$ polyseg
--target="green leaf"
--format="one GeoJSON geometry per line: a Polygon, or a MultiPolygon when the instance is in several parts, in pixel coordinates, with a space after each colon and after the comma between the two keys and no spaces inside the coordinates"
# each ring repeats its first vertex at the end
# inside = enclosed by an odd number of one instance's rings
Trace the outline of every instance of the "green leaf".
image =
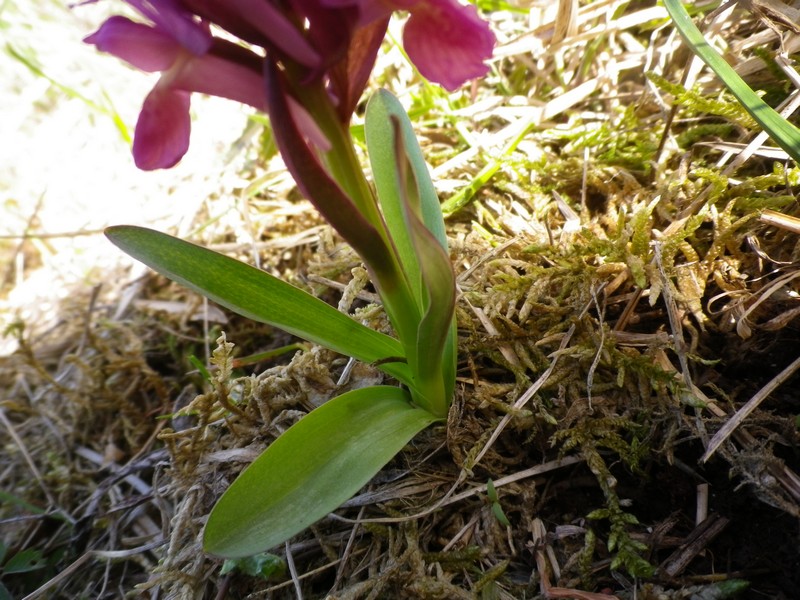
{"type": "Polygon", "coordinates": [[[511,526],[510,522],[504,512],[501,505],[497,502],[492,502],[491,509],[493,514],[500,524],[506,527],[510,527],[511,526]]]}
{"type": "Polygon", "coordinates": [[[238,477],[212,510],[204,532],[204,551],[219,557],[236,558],[263,552],[287,540],[338,507],[368,482],[415,434],[437,420],[435,416],[410,404],[409,394],[400,388],[380,386],[351,391],[329,401],[307,415],[278,438],[238,477]]]}
{"type": "Polygon", "coordinates": [[[443,248],[447,248],[446,234],[438,197],[430,177],[426,163],[415,137],[412,124],[399,101],[387,90],[379,90],[368,101],[365,118],[365,135],[374,182],[384,218],[417,299],[422,297],[419,261],[413,246],[403,213],[403,203],[397,166],[397,158],[395,123],[399,123],[402,134],[402,145],[417,187],[416,193],[420,203],[420,216],[425,226],[435,237],[443,248]]]}
{"type": "Polygon", "coordinates": [[[416,379],[416,386],[412,391],[417,401],[436,414],[442,416],[446,415],[453,389],[455,360],[455,354],[450,353],[452,346],[448,343],[454,330],[455,278],[446,250],[427,227],[421,213],[422,202],[419,196],[415,174],[404,147],[404,135],[398,118],[393,115],[389,117],[394,125],[396,166],[399,183],[399,196],[406,229],[410,237],[421,278],[422,287],[420,305],[422,316],[417,327],[416,344],[413,348],[405,347],[410,368],[416,379]]]}
{"type": "Polygon", "coordinates": [[[441,209],[423,156],[414,136],[413,128],[399,101],[387,91],[379,91],[370,99],[365,120],[366,138],[376,189],[386,223],[417,304],[420,318],[412,337],[402,336],[410,369],[417,379],[411,390],[417,402],[441,417],[446,414],[454,387],[456,356],[456,340],[453,313],[455,301],[455,280],[447,251],[447,242],[441,209]]]}
{"type": "Polygon", "coordinates": [[[2,571],[6,574],[25,573],[43,568],[47,565],[42,558],[42,554],[39,550],[33,549],[25,549],[12,556],[3,566],[2,571]]]}
{"type": "Polygon", "coordinates": [[[212,378],[210,373],[203,362],[195,355],[190,355],[188,358],[189,361],[198,371],[205,382],[210,383],[212,382],[212,378]]]}
{"type": "Polygon", "coordinates": [[[491,503],[495,503],[499,502],[498,496],[492,479],[487,479],[487,496],[491,503]]]}
{"type": "Polygon", "coordinates": [[[761,99],[741,78],[716,50],[710,45],[694,24],[680,0],[665,0],[664,4],[681,36],[694,53],[704,61],[720,78],[728,89],[756,121],[796,162],[800,162],[800,130],[785,119],[761,99]]]}
{"type": "MultiPolygon", "coordinates": [[[[372,363],[404,355],[403,347],[397,340],[366,327],[315,297],[265,272],[244,263],[207,249],[159,232],[135,226],[114,226],[106,230],[107,237],[123,251],[167,277],[250,319],[273,325],[304,339],[365,362],[372,363]]],[[[407,365],[402,362],[380,362],[380,368],[405,384],[411,383],[407,365]]]]}
{"type": "Polygon", "coordinates": [[[259,577],[265,579],[281,575],[286,569],[284,562],[279,556],[269,553],[261,553],[256,555],[235,559],[225,560],[220,571],[220,575],[225,575],[236,570],[253,577],[259,577]]]}

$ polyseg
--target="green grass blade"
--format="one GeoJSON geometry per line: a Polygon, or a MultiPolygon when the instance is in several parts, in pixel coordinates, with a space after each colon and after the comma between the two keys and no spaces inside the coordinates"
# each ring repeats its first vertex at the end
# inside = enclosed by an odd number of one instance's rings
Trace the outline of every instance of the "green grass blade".
{"type": "Polygon", "coordinates": [[[437,419],[431,414],[410,404],[408,393],[399,388],[380,386],[355,390],[333,399],[311,412],[283,434],[238,477],[212,510],[204,532],[204,550],[210,554],[228,558],[247,556],[267,550],[295,535],[339,506],[359,490],[417,433],[437,419]]]}
{"type": "Polygon", "coordinates": [[[508,161],[508,159],[518,146],[528,135],[536,123],[536,119],[531,118],[516,136],[509,141],[497,158],[489,161],[469,183],[449,198],[441,203],[441,211],[445,216],[449,216],[457,212],[469,204],[475,197],[479,190],[483,188],[508,161]]]}
{"type": "MultiPolygon", "coordinates": [[[[368,363],[374,363],[388,358],[404,356],[403,346],[396,340],[366,327],[313,296],[265,272],[229,257],[163,233],[135,226],[115,226],[107,229],[106,234],[111,241],[128,254],[169,278],[248,318],[273,325],[301,338],[368,363]]],[[[397,361],[380,363],[380,368],[404,383],[410,383],[407,364],[397,361]]]]}
{"type": "Polygon", "coordinates": [[[664,0],[665,6],[680,34],[695,54],[703,60],[720,78],[728,89],[756,121],[775,141],[783,149],[797,162],[800,163],[800,130],[785,119],[761,99],[741,78],[735,71],[709,44],[694,24],[680,0],[664,0]]]}

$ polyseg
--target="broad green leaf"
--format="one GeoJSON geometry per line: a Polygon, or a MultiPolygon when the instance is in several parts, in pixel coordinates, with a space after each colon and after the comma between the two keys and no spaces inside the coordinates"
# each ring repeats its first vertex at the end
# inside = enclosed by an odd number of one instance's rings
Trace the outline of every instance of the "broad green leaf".
{"type": "Polygon", "coordinates": [[[796,162],[800,162],[800,130],[785,119],[761,99],[741,78],[716,50],[710,46],[702,34],[694,24],[680,0],[665,0],[664,4],[680,34],[695,54],[699,57],[718,75],[725,85],[754,119],[796,162]]]}
{"type": "MultiPolygon", "coordinates": [[[[404,356],[403,347],[397,340],[368,328],[307,293],[265,272],[244,263],[205,248],[153,230],[132,226],[115,226],[107,229],[106,234],[111,241],[128,254],[169,278],[248,318],[273,325],[301,338],[368,363],[404,356]]],[[[380,369],[407,384],[411,383],[407,365],[403,361],[379,362],[380,369]]]]}
{"type": "Polygon", "coordinates": [[[265,551],[285,541],[337,508],[368,482],[415,434],[437,420],[431,413],[411,405],[409,394],[400,388],[379,386],[351,391],[327,402],[304,417],[273,442],[234,482],[212,510],[204,532],[204,550],[210,554],[227,558],[243,557],[265,551]]]}

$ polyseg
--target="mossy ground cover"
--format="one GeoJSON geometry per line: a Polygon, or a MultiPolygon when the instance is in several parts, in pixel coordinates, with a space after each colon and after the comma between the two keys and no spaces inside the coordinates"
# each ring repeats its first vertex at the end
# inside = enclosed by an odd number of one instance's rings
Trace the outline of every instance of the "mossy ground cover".
{"type": "MultiPolygon", "coordinates": [[[[36,200],[13,169],[1,182],[9,221],[2,242],[6,355],[0,358],[0,429],[3,441],[0,581],[12,597],[327,598],[791,598],[799,587],[800,460],[796,364],[798,343],[798,167],[766,146],[737,161],[758,130],[709,72],[695,68],[661,8],[651,2],[484,3],[500,39],[490,77],[452,96],[421,82],[391,40],[380,57],[374,85],[390,87],[408,107],[447,212],[452,261],[458,278],[459,372],[457,394],[447,423],[423,433],[346,506],[269,556],[227,567],[201,555],[199,534],[213,504],[240,470],[292,423],[336,393],[381,381],[379,372],[262,327],[208,305],[185,290],[114,260],[96,229],[129,217],[113,207],[74,232],[98,244],[65,243],[57,221],[64,208],[53,184],[36,200]],[[60,287],[30,296],[27,287],[43,273],[60,287]]],[[[300,197],[280,165],[263,122],[241,115],[206,172],[164,176],[142,192],[162,207],[190,186],[195,203],[149,221],[281,275],[380,330],[389,328],[359,261],[300,197]]],[[[39,102],[31,112],[43,127],[54,127],[62,104],[81,107],[89,131],[125,131],[124,119],[101,102],[125,104],[125,91],[88,86],[89,73],[71,80],[45,42],[19,33],[41,19],[40,31],[62,26],[61,48],[91,28],[54,3],[40,2],[29,13],[6,5],[0,17],[11,34],[2,61],[21,70],[5,97],[39,102]]],[[[703,27],[772,106],[794,93],[791,73],[777,68],[780,31],[791,54],[795,38],[774,16],[737,7],[703,27]]],[[[107,169],[120,174],[125,155],[107,169]]]]}

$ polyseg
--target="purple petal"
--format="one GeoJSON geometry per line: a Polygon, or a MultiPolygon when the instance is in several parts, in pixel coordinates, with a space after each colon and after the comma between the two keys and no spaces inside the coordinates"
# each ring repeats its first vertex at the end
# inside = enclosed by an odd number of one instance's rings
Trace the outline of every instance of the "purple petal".
{"type": "Polygon", "coordinates": [[[114,16],[105,21],[97,31],[84,39],[85,42],[95,45],[98,50],[109,53],[127,62],[138,69],[149,72],[163,71],[169,68],[175,61],[181,49],[180,44],[167,34],[153,27],[134,22],[124,17],[114,16]]]}
{"type": "MultiPolygon", "coordinates": [[[[365,25],[379,19],[384,19],[391,16],[392,12],[396,10],[407,10],[414,4],[416,0],[359,0],[359,25],[365,25]]],[[[342,3],[347,4],[351,0],[321,0],[326,6],[335,7],[342,3]]]]}
{"type": "Polygon", "coordinates": [[[173,89],[159,83],[154,87],[145,100],[134,132],[133,155],[136,166],[143,170],[152,170],[172,167],[181,159],[188,149],[191,125],[190,112],[190,93],[173,89]]]}
{"type": "Polygon", "coordinates": [[[135,8],[143,15],[149,19],[160,29],[171,36],[185,48],[196,55],[201,55],[207,52],[212,43],[211,36],[207,28],[196,22],[192,14],[187,11],[175,0],[126,0],[126,2],[135,8]]]}
{"type": "Polygon", "coordinates": [[[205,19],[210,21],[249,43],[262,46],[268,45],[276,48],[296,62],[305,66],[316,67],[320,61],[320,56],[306,39],[300,29],[275,6],[272,1],[260,0],[182,0],[182,4],[205,19]]]}
{"type": "Polygon", "coordinates": [[[376,20],[356,30],[349,45],[346,56],[335,64],[328,72],[331,91],[337,102],[337,112],[342,123],[349,123],[353,112],[362,95],[373,69],[378,51],[385,36],[389,18],[388,13],[384,18],[376,20]]]}
{"type": "Polygon", "coordinates": [[[403,38],[405,50],[422,75],[451,91],[455,90],[467,80],[485,75],[489,67],[483,62],[492,56],[495,38],[487,23],[478,16],[477,9],[471,5],[461,5],[455,0],[429,0],[416,2],[410,7],[411,15],[405,26],[403,38]]]}
{"type": "MultiPolygon", "coordinates": [[[[345,54],[350,43],[352,35],[359,21],[360,6],[361,0],[352,0],[337,3],[332,7],[327,6],[325,1],[318,0],[290,0],[295,13],[307,23],[306,32],[308,38],[323,58],[323,69],[341,59],[345,54]]],[[[322,73],[313,73],[316,77],[322,73]]]]}
{"type": "Polygon", "coordinates": [[[266,95],[262,73],[246,65],[231,61],[211,53],[198,57],[191,57],[169,73],[169,86],[189,92],[196,92],[226,98],[250,105],[262,111],[266,111],[266,95]]]}

